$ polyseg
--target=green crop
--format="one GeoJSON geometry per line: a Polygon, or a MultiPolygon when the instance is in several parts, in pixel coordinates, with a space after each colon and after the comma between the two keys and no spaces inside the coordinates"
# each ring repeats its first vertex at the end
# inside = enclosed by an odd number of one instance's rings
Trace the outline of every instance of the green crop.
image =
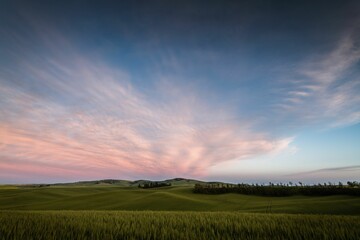
{"type": "Polygon", "coordinates": [[[136,210],[169,211],[229,211],[263,213],[327,214],[346,215],[360,215],[360,204],[359,197],[351,196],[310,196],[271,197],[244,195],[233,193],[217,195],[193,194],[193,187],[174,186],[155,189],[143,189],[127,187],[88,186],[84,187],[70,187],[19,188],[17,189],[0,189],[0,210],[125,210],[129,211],[136,210]]]}
{"type": "Polygon", "coordinates": [[[360,239],[360,217],[356,216],[305,215],[236,213],[226,212],[164,212],[142,211],[0,211],[0,239],[207,239],[318,239],[360,239]]]}

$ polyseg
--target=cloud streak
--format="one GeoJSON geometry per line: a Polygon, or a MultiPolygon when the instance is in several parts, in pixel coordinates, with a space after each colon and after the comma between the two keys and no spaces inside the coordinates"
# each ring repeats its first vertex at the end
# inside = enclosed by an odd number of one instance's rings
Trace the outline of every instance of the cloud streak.
{"type": "Polygon", "coordinates": [[[72,52],[70,60],[65,54],[52,54],[45,57],[30,56],[29,61],[21,61],[17,67],[18,71],[16,75],[2,71],[0,93],[1,97],[0,134],[0,175],[11,173],[15,175],[30,174],[49,176],[62,175],[71,179],[86,178],[100,178],[115,177],[119,178],[180,176],[197,177],[206,176],[208,168],[216,164],[230,160],[239,160],[280,150],[289,144],[290,139],[275,139],[262,132],[256,132],[251,128],[251,124],[236,117],[225,107],[220,110],[211,108],[199,95],[195,90],[176,85],[168,79],[159,81],[154,95],[139,91],[131,82],[131,76],[124,71],[110,67],[103,62],[99,62],[85,58],[72,52]]]}
{"type": "Polygon", "coordinates": [[[290,175],[288,175],[284,176],[292,180],[305,180],[306,182],[313,183],[324,181],[324,180],[341,181],[345,182],[350,181],[357,181],[360,173],[360,165],[355,165],[351,166],[347,166],[328,168],[319,169],[311,171],[302,172],[294,173],[290,175]]]}
{"type": "Polygon", "coordinates": [[[360,122],[360,98],[359,94],[360,88],[360,79],[358,76],[358,70],[356,67],[360,59],[360,53],[358,35],[357,31],[353,30],[342,36],[338,42],[337,46],[330,52],[320,56],[313,57],[300,66],[289,76],[291,85],[285,89],[281,102],[276,104],[277,109],[291,117],[300,124],[305,123],[308,125],[323,124],[327,127],[335,127],[355,124],[360,122]]]}

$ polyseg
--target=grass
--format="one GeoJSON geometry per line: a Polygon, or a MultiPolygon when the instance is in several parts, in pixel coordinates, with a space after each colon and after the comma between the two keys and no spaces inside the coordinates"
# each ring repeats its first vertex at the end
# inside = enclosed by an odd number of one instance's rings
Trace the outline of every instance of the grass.
{"type": "Polygon", "coordinates": [[[0,188],[0,210],[131,210],[174,211],[233,211],[242,212],[265,213],[269,212],[276,213],[311,214],[360,215],[360,202],[358,197],[343,196],[310,197],[302,196],[280,197],[266,197],[235,194],[210,195],[196,194],[192,194],[192,187],[186,186],[178,186],[155,189],[139,189],[135,187],[117,187],[116,186],[82,186],[60,187],[24,188],[0,188]]]}
{"type": "Polygon", "coordinates": [[[58,185],[46,187],[0,186],[0,239],[182,239],[360,239],[360,202],[358,197],[350,196],[332,196],[314,197],[302,196],[280,197],[268,197],[244,195],[234,193],[217,195],[194,194],[192,186],[187,184],[155,189],[140,189],[136,187],[124,187],[120,185],[94,184],[77,184],[64,186],[58,185]]]}
{"type": "Polygon", "coordinates": [[[127,211],[0,211],[0,239],[318,239],[360,239],[360,217],[356,216],[301,215],[285,214],[262,214],[219,212],[179,212],[127,211]]]}

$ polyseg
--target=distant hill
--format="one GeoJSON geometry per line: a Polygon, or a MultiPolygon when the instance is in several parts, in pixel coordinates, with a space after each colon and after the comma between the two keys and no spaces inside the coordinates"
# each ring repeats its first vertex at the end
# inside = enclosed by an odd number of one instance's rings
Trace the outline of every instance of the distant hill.
{"type": "Polygon", "coordinates": [[[83,187],[96,185],[99,186],[105,186],[132,187],[137,187],[140,183],[140,185],[144,185],[146,183],[156,182],[159,183],[169,183],[173,186],[193,186],[196,184],[206,184],[223,183],[221,182],[207,182],[193,179],[179,178],[172,178],[174,179],[160,180],[162,181],[144,180],[146,179],[132,181],[128,180],[106,179],[100,180],[86,181],[82,181],[70,183],[66,183],[44,184],[33,184],[21,185],[24,187],[39,187],[62,186],[85,186],[83,187]]]}

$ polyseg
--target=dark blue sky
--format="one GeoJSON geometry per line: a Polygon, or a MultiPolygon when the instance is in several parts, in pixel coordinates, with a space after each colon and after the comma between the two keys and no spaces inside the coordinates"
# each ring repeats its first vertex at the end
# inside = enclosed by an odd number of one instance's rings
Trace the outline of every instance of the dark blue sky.
{"type": "Polygon", "coordinates": [[[47,182],[102,178],[146,178],[186,177],[251,181],[286,181],[294,177],[307,181],[352,180],[359,176],[360,156],[360,95],[359,61],[360,23],[360,3],[356,1],[31,1],[1,1],[0,6],[0,148],[0,182],[47,182]]]}

